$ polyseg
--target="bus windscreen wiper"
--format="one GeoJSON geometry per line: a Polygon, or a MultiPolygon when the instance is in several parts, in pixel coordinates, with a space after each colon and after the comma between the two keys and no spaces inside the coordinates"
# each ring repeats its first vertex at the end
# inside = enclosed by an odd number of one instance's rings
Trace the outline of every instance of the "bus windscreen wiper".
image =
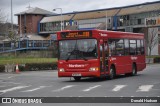
{"type": "Polygon", "coordinates": [[[68,53],[70,53],[66,60],[67,61],[68,61],[71,55],[75,53],[73,52],[77,50],[75,49],[72,51],[68,53]]]}
{"type": "Polygon", "coordinates": [[[74,52],[75,51],[76,51],[77,40],[76,39],[76,43],[74,48],[73,51],[72,50],[66,60],[67,61],[68,61],[70,57],[74,52]]]}
{"type": "Polygon", "coordinates": [[[86,61],[89,59],[86,59],[84,55],[83,56],[83,52],[82,55],[79,56],[81,57],[86,61]]]}

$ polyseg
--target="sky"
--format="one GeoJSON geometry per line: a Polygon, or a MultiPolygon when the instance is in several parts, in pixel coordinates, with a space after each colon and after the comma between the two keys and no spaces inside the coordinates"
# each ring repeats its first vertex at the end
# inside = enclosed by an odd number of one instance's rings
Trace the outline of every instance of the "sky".
{"type": "MultiPolygon", "coordinates": [[[[13,15],[23,11],[27,10],[30,3],[31,8],[32,7],[37,7],[53,12],[52,10],[55,8],[62,8],[63,13],[66,13],[76,11],[84,11],[91,10],[102,9],[106,8],[117,7],[131,5],[143,3],[147,2],[160,1],[160,0],[12,0],[13,10],[13,15]]],[[[11,0],[0,0],[0,9],[2,14],[7,17],[8,22],[11,22],[11,0]]],[[[17,16],[13,16],[13,23],[17,24],[17,16]]],[[[56,13],[60,13],[60,11],[56,10],[58,11],[53,11],[56,13]]]]}

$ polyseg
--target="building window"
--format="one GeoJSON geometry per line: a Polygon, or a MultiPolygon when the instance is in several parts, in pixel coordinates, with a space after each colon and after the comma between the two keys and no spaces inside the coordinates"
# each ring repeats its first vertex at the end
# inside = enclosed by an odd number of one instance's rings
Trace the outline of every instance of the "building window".
{"type": "Polygon", "coordinates": [[[141,19],[138,19],[138,25],[141,25],[142,21],[141,23],[141,19]]]}

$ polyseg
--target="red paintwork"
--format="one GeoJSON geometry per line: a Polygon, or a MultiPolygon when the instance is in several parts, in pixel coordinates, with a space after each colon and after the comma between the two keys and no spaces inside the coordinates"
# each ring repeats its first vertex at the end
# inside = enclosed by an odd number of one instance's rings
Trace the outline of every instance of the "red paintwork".
{"type": "MultiPolygon", "coordinates": [[[[70,60],[66,62],[65,60],[58,60],[58,76],[61,77],[72,77],[72,74],[75,73],[81,73],[82,77],[99,77],[103,74],[109,74],[109,72],[100,72],[100,70],[97,72],[89,72],[89,68],[92,67],[100,67],[100,55],[98,57],[98,59],[86,60],[88,61],[82,60],[70,60]],[[69,68],[68,65],[70,64],[80,64],[87,65],[82,68],[79,67],[69,68]],[[64,68],[65,72],[59,72],[59,68],[64,68]]],[[[132,72],[132,66],[133,62],[135,62],[137,67],[137,71],[142,71],[146,66],[145,59],[145,55],[136,55],[132,56],[113,56],[109,57],[108,68],[109,71],[111,65],[114,64],[116,69],[116,75],[121,74],[129,73],[132,72]],[[111,58],[116,58],[116,60],[112,59],[114,60],[111,61],[110,62],[111,58]],[[138,58],[135,60],[130,59],[132,58],[136,58],[134,57],[138,58]]],[[[100,41],[100,39],[106,40],[109,38],[121,38],[138,39],[144,39],[144,34],[135,33],[123,32],[112,31],[98,30],[92,30],[92,38],[94,38],[98,40],[99,43],[100,41]],[[102,34],[103,36],[100,35],[102,34]]],[[[61,36],[60,35],[61,32],[57,32],[57,41],[62,40],[61,36]]],[[[74,32],[81,31],[83,30],[79,30],[75,31],[61,31],[64,32],[74,32]]],[[[100,53],[100,51],[98,49],[98,54],[101,54],[100,53]]],[[[98,46],[100,45],[98,42],[98,46]]],[[[75,39],[77,39],[76,37],[75,39]]]]}
{"type": "Polygon", "coordinates": [[[58,72],[58,76],[60,77],[64,76],[62,77],[68,77],[72,76],[72,73],[80,73],[83,75],[81,76],[90,77],[88,76],[92,77],[90,76],[95,77],[100,77],[100,71],[94,72],[90,72],[88,71],[90,67],[98,67],[100,66],[99,61],[98,59],[94,59],[90,60],[86,60],[88,61],[82,60],[68,60],[67,62],[64,60],[59,60],[58,63],[58,69],[60,68],[64,68],[65,70],[65,72],[58,72]],[[83,63],[84,67],[69,67],[69,64],[76,65],[76,64],[81,65],[82,65],[83,63]]]}

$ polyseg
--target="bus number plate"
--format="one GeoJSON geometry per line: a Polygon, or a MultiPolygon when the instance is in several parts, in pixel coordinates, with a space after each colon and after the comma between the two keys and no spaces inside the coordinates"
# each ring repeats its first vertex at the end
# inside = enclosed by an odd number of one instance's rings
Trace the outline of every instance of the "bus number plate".
{"type": "Polygon", "coordinates": [[[73,73],[72,76],[81,76],[81,74],[79,73],[73,73]]]}

